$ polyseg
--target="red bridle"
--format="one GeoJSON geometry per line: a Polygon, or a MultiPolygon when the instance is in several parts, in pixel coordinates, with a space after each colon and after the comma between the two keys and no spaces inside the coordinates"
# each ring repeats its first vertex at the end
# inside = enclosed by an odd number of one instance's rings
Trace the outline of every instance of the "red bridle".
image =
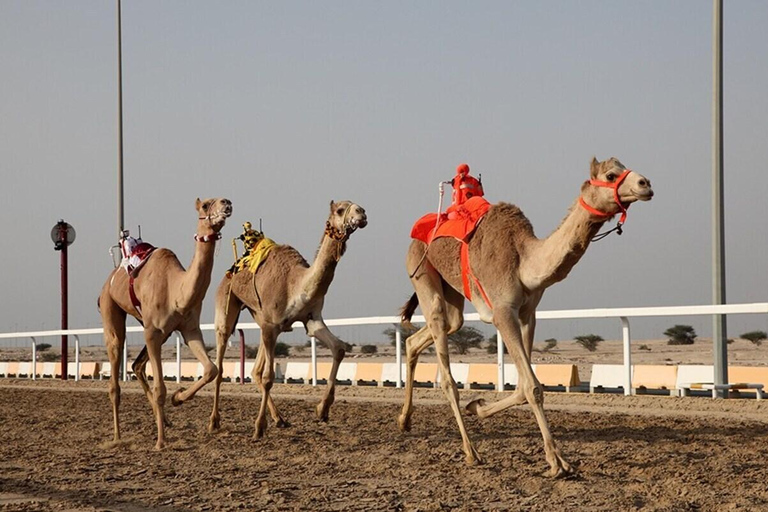
{"type": "MultiPolygon", "coordinates": [[[[623,173],[613,182],[608,182],[590,179],[589,183],[594,186],[613,189],[615,202],[619,207],[622,213],[618,225],[619,226],[623,225],[627,217],[627,211],[629,204],[625,207],[620,200],[619,194],[618,190],[621,184],[632,171],[629,169],[625,169],[623,173]]],[[[610,217],[615,214],[603,212],[592,207],[586,203],[582,197],[580,197],[579,202],[584,209],[594,215],[602,217],[610,217]]]]}

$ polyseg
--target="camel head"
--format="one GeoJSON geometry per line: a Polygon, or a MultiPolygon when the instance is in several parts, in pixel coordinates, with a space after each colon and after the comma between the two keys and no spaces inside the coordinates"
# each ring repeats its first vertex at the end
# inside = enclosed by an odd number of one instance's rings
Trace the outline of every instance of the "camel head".
{"type": "Polygon", "coordinates": [[[356,229],[366,227],[368,222],[365,210],[360,206],[349,201],[334,202],[333,199],[330,203],[330,211],[327,226],[336,232],[342,234],[346,240],[356,229]]]}
{"type": "Polygon", "coordinates": [[[217,233],[223,228],[227,218],[231,216],[233,210],[231,201],[225,198],[213,198],[202,200],[197,197],[196,206],[199,222],[198,231],[205,231],[212,230],[217,233]]]}
{"type": "Polygon", "coordinates": [[[594,157],[591,163],[590,179],[582,185],[581,198],[589,205],[599,211],[611,216],[621,212],[634,202],[639,201],[650,201],[654,194],[650,180],[635,171],[629,170],[615,157],[611,157],[610,159],[600,162],[594,157]],[[621,204],[617,204],[616,199],[617,195],[621,204]],[[618,190],[615,189],[618,181],[618,190]]]}

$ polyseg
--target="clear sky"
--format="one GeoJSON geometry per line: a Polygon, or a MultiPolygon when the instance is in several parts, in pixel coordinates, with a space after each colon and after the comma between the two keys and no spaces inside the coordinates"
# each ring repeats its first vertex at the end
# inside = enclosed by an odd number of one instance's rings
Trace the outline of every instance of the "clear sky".
{"type": "MultiPolygon", "coordinates": [[[[235,206],[215,265],[212,290],[232,261],[230,243],[244,221],[262,218],[267,235],[312,257],[320,238],[330,199],[350,199],[367,208],[370,225],[353,236],[326,301],[325,318],[395,314],[412,291],[403,266],[411,225],[422,214],[437,209],[437,182],[452,177],[456,164],[467,161],[475,174],[482,173],[487,199],[519,204],[543,238],[558,225],[588,174],[589,159],[615,157],[652,180],[657,197],[631,208],[624,235],[594,244],[566,280],[547,291],[539,309],[702,304],[711,302],[711,160],[712,4],[708,1],[349,2],[153,1],[126,0],[123,4],[125,227],[141,225],[145,241],[173,249],[186,266],[192,257],[196,197],[228,196],[235,206]]],[[[60,217],[75,226],[78,239],[70,249],[70,327],[100,327],[95,298],[112,266],[107,250],[116,241],[117,85],[115,1],[0,0],[0,170],[5,232],[0,238],[0,331],[57,328],[59,321],[59,260],[48,234],[60,217]]],[[[766,201],[768,190],[768,2],[725,1],[725,175],[728,302],[768,301],[766,201]]],[[[537,339],[595,332],[613,340],[620,336],[618,322],[540,322],[537,339]]],[[[635,336],[658,337],[672,323],[692,323],[704,337],[711,335],[710,319],[652,319],[632,324],[635,336]]],[[[731,337],[749,329],[768,330],[765,317],[730,318],[731,337]]],[[[207,295],[202,322],[213,322],[213,293],[207,295]]]]}

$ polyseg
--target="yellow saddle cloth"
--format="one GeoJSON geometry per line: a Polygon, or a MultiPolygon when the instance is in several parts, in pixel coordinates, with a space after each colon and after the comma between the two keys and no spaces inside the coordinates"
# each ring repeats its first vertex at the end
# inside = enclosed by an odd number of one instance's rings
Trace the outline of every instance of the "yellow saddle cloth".
{"type": "Polygon", "coordinates": [[[255,247],[238,259],[234,267],[234,274],[244,269],[246,269],[255,274],[263,263],[265,262],[268,255],[271,250],[276,244],[274,241],[268,238],[264,237],[257,243],[255,247]]]}

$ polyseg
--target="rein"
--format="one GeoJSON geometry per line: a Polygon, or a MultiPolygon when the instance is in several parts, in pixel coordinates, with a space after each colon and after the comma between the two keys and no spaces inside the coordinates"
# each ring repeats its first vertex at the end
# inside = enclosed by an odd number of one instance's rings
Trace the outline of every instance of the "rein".
{"type": "MultiPolygon", "coordinates": [[[[594,186],[613,189],[615,203],[619,206],[621,213],[620,219],[615,227],[605,232],[596,235],[590,240],[594,242],[601,240],[615,231],[620,236],[623,232],[622,227],[627,218],[627,210],[629,206],[624,206],[620,200],[618,189],[627,176],[633,171],[629,169],[625,169],[623,173],[613,182],[607,182],[593,179],[589,179],[589,183],[594,186]]],[[[587,204],[581,196],[578,203],[587,211],[595,216],[607,218],[611,217],[616,214],[601,211],[587,204]]]]}

